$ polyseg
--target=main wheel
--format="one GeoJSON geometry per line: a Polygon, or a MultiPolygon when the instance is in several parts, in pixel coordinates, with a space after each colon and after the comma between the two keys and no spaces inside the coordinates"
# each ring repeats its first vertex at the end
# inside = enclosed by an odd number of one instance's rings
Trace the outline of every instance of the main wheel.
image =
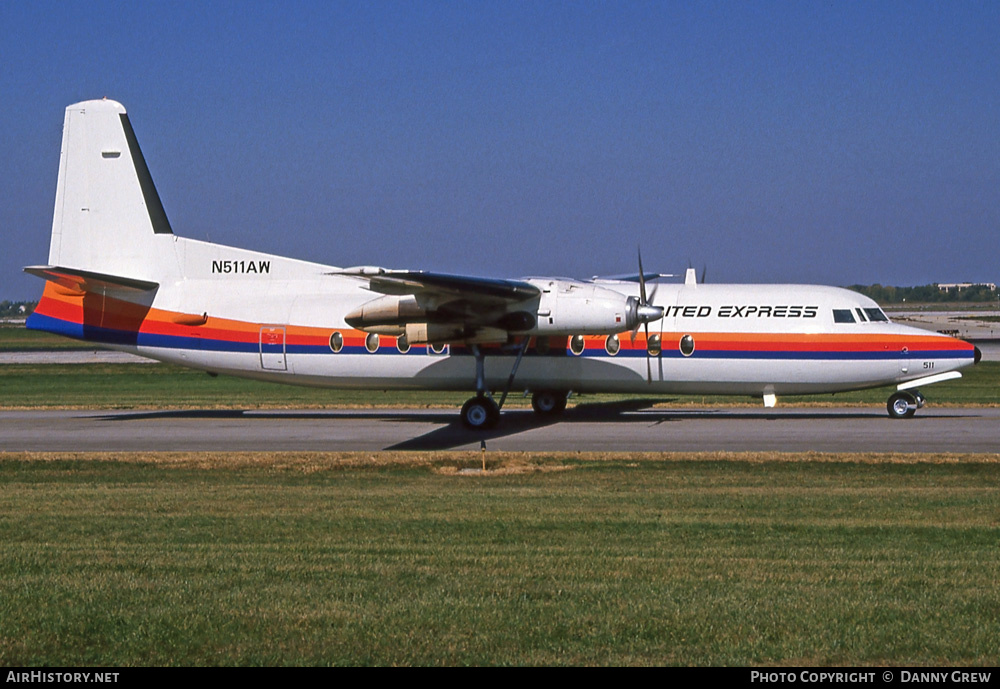
{"type": "Polygon", "coordinates": [[[567,403],[567,393],[548,391],[539,391],[532,394],[532,407],[535,413],[544,416],[553,416],[561,414],[565,410],[567,403]]]}
{"type": "Polygon", "coordinates": [[[499,420],[500,414],[499,408],[493,400],[483,395],[479,395],[468,400],[463,406],[461,412],[462,424],[471,429],[485,429],[494,427],[499,420]]]}
{"type": "Polygon", "coordinates": [[[888,398],[887,409],[890,417],[895,419],[908,418],[912,417],[918,407],[918,403],[914,396],[906,392],[897,392],[888,398]]]}

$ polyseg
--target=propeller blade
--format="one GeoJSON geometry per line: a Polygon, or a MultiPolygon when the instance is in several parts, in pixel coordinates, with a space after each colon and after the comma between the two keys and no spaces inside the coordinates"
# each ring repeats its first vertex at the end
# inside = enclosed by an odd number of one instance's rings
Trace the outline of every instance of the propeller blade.
{"type": "MultiPolygon", "coordinates": [[[[647,296],[645,277],[641,257],[641,247],[637,247],[637,253],[639,272],[640,298],[639,307],[647,307],[646,311],[652,311],[659,310],[659,316],[662,317],[663,310],[658,307],[648,308],[651,300],[655,295],[659,284],[654,284],[651,292],[647,296]]],[[[642,320],[645,333],[645,344],[647,351],[646,364],[647,362],[647,383],[651,385],[652,379],[649,344],[649,320],[653,317],[648,314],[642,320]]],[[[632,332],[632,338],[633,344],[638,328],[638,324],[632,332]]]]}
{"type": "Polygon", "coordinates": [[[647,383],[650,384],[652,383],[651,370],[650,353],[649,340],[649,332],[648,323],[644,323],[645,330],[647,355],[646,359],[647,365],[647,383]]]}
{"type": "Polygon", "coordinates": [[[647,305],[647,300],[644,273],[641,258],[641,248],[637,248],[639,273],[640,295],[640,305],[647,305]]]}

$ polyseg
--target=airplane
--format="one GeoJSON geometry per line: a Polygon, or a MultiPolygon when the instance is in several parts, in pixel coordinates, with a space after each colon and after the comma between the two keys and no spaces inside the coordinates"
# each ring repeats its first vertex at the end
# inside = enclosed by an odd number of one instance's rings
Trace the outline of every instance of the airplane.
{"type": "Polygon", "coordinates": [[[640,254],[637,275],[581,280],[551,277],[497,279],[368,266],[341,267],[276,256],[175,235],[157,192],[124,106],[106,99],[76,103],[66,109],[48,264],[23,269],[46,280],[43,296],[26,326],[206,372],[276,382],[345,389],[475,391],[461,410],[461,421],[473,430],[494,427],[509,392],[531,393],[534,412],[547,418],[561,414],[571,393],[720,394],[753,396],[772,408],[780,395],[830,393],[896,384],[886,406],[891,418],[909,418],[926,402],[917,388],[962,376],[958,369],[980,361],[980,349],[953,337],[892,323],[875,301],[846,289],[809,285],[703,284],[690,269],[684,283],[662,283],[660,274],[643,272],[640,254]]]}

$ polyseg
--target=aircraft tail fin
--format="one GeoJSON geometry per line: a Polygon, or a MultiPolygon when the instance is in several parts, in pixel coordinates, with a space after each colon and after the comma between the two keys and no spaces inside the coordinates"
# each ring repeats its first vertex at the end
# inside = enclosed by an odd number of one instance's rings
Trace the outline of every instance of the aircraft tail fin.
{"type": "Polygon", "coordinates": [[[119,103],[109,100],[93,100],[70,105],[66,110],[49,257],[49,265],[101,274],[124,276],[141,280],[158,281],[164,273],[164,262],[172,252],[164,250],[163,244],[173,233],[124,107],[119,103]]]}

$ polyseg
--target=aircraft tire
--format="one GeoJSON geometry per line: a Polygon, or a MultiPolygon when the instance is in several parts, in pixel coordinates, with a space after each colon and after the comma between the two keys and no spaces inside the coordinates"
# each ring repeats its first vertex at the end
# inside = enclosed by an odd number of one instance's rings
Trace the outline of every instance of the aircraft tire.
{"type": "Polygon", "coordinates": [[[912,395],[906,392],[897,392],[888,398],[887,409],[890,417],[896,419],[909,418],[914,415],[918,407],[917,399],[912,395]]]}
{"type": "Polygon", "coordinates": [[[566,393],[550,391],[539,391],[532,394],[532,407],[535,413],[544,416],[556,416],[560,414],[565,410],[567,403],[567,397],[566,393]]]}
{"type": "Polygon", "coordinates": [[[468,428],[475,430],[488,429],[496,426],[500,417],[500,411],[495,401],[481,394],[468,400],[463,406],[461,412],[462,423],[468,428]]]}

